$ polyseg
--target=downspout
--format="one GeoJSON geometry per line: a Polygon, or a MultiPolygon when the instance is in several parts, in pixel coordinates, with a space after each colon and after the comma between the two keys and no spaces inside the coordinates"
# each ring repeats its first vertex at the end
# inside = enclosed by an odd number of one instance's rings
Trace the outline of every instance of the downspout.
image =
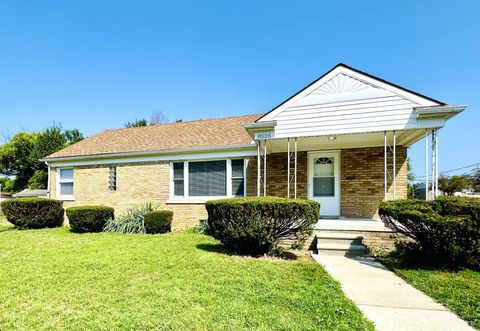
{"type": "Polygon", "coordinates": [[[47,172],[47,198],[50,198],[50,165],[45,160],[45,164],[46,164],[48,169],[47,172]]]}

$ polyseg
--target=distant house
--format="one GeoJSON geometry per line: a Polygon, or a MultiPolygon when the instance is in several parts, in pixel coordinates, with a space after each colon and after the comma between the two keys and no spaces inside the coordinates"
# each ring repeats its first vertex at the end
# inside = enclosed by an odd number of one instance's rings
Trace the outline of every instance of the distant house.
{"type": "MultiPolygon", "coordinates": [[[[49,193],[51,197],[64,200],[65,206],[101,204],[113,206],[119,212],[143,201],[151,201],[174,211],[173,227],[192,226],[207,215],[204,206],[206,200],[240,196],[275,196],[317,200],[321,205],[321,216],[335,218],[343,217],[374,218],[381,200],[407,198],[407,148],[421,139],[432,137],[431,158],[435,163],[432,179],[436,179],[438,173],[435,155],[437,130],[445,125],[447,120],[464,110],[465,106],[450,105],[404,88],[343,64],[340,64],[268,112],[261,114],[166,124],[146,127],[107,130],[68,147],[45,158],[49,168],[49,193]]],[[[430,154],[427,143],[426,158],[430,154]]]]}
{"type": "Polygon", "coordinates": [[[48,197],[48,191],[45,189],[36,189],[32,190],[28,189],[25,189],[21,191],[12,195],[12,197],[16,198],[27,197],[48,197]]]}
{"type": "Polygon", "coordinates": [[[0,190],[0,202],[6,200],[11,199],[12,197],[12,193],[10,192],[1,192],[0,190]]]}

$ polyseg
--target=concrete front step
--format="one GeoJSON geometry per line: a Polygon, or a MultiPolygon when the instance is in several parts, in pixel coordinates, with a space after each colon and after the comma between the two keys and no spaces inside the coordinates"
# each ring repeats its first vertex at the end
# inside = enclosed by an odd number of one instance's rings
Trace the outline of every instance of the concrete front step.
{"type": "Polygon", "coordinates": [[[357,255],[361,255],[365,253],[366,249],[362,242],[363,238],[361,235],[341,232],[338,233],[334,232],[317,232],[316,236],[317,242],[317,248],[318,254],[323,254],[321,253],[330,254],[357,255]]]}

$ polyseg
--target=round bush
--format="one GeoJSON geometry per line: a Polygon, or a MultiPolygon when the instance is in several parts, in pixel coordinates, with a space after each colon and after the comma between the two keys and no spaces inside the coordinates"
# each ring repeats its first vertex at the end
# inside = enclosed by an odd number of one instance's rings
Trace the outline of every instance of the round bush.
{"type": "Polygon", "coordinates": [[[70,228],[72,232],[80,233],[93,232],[102,232],[103,229],[108,219],[114,219],[114,208],[105,206],[79,206],[77,207],[71,207],[66,209],[66,213],[69,220],[70,228]]]}
{"type": "Polygon", "coordinates": [[[145,229],[147,234],[156,234],[170,232],[171,230],[171,225],[173,217],[173,212],[168,210],[157,210],[150,212],[146,213],[144,217],[145,229]]]}
{"type": "Polygon", "coordinates": [[[318,221],[320,205],[316,202],[307,200],[279,198],[273,197],[250,197],[248,198],[237,198],[207,201],[206,206],[208,214],[208,233],[223,243],[229,249],[237,253],[255,256],[275,253],[281,240],[288,239],[293,240],[297,245],[310,235],[312,230],[312,225],[318,221]]]}
{"type": "Polygon", "coordinates": [[[32,229],[49,228],[62,226],[64,218],[64,210],[62,206],[62,201],[44,198],[18,198],[1,202],[1,209],[8,221],[20,229],[32,229]]]}

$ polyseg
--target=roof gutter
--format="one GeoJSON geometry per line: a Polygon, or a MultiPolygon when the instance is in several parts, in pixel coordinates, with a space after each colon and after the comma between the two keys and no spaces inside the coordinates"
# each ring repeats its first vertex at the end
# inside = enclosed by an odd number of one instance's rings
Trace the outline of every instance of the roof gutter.
{"type": "Polygon", "coordinates": [[[177,154],[205,153],[207,152],[227,150],[239,150],[250,149],[256,146],[252,144],[243,144],[241,145],[219,146],[184,149],[158,150],[156,151],[139,151],[116,153],[90,154],[92,155],[81,155],[58,157],[47,157],[39,160],[48,163],[48,162],[67,161],[79,160],[98,159],[106,159],[122,157],[150,156],[162,155],[177,154]]]}
{"type": "Polygon", "coordinates": [[[467,108],[467,105],[447,105],[443,106],[438,106],[418,107],[414,107],[417,119],[436,118],[440,117],[446,120],[460,113],[467,108]]]}

